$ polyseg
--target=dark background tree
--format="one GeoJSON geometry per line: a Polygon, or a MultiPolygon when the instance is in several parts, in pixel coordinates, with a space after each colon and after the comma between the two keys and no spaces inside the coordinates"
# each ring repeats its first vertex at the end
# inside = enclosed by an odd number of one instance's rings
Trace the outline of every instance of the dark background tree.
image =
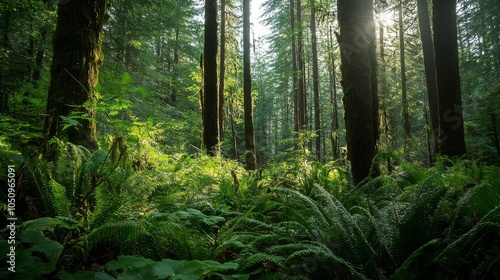
{"type": "Polygon", "coordinates": [[[204,48],[203,79],[204,83],[203,92],[203,135],[204,145],[209,155],[216,155],[219,143],[219,124],[218,115],[219,117],[217,78],[217,51],[218,47],[217,36],[217,0],[205,0],[205,23],[204,48]]]}
{"type": "Polygon", "coordinates": [[[439,123],[437,97],[437,86],[436,82],[434,48],[433,43],[428,4],[427,0],[418,0],[417,3],[418,17],[423,54],[425,71],[427,95],[429,111],[431,122],[431,132],[432,141],[430,155],[430,161],[434,162],[434,153],[438,147],[439,133],[439,123]]]}
{"type": "Polygon", "coordinates": [[[245,132],[246,168],[249,170],[255,170],[256,166],[256,155],[255,142],[253,118],[252,86],[251,64],[250,57],[250,51],[251,47],[250,42],[250,0],[243,0],[243,52],[244,92],[244,118],[245,132]]]}
{"type": "Polygon", "coordinates": [[[439,137],[439,152],[444,155],[451,156],[461,156],[465,154],[464,125],[463,115],[458,55],[456,0],[444,0],[442,1],[433,1],[433,18],[434,40],[438,97],[439,122],[440,126],[439,137]]]}
{"type": "Polygon", "coordinates": [[[376,69],[371,61],[375,60],[374,53],[371,48],[375,46],[374,40],[375,38],[373,22],[373,6],[370,0],[362,1],[338,1],[338,18],[340,29],[338,37],[341,53],[342,86],[344,90],[344,98],[347,150],[348,148],[348,158],[351,162],[351,169],[354,182],[358,183],[369,175],[372,160],[375,155],[378,130],[378,126],[374,125],[378,120],[377,103],[374,76],[376,77],[376,69]]]}

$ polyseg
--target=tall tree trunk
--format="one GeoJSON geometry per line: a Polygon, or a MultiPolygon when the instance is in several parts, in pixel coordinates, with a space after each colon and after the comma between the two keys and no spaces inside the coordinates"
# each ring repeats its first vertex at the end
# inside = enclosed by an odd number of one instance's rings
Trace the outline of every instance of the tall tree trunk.
{"type": "Polygon", "coordinates": [[[399,17],[399,32],[400,54],[401,78],[402,100],[403,123],[404,135],[404,149],[406,153],[411,149],[410,145],[411,135],[411,128],[410,121],[408,100],[407,93],[407,85],[406,70],[404,38],[403,11],[403,7],[402,0],[400,0],[398,9],[399,17]]]}
{"type": "Polygon", "coordinates": [[[51,79],[48,94],[46,112],[48,116],[45,121],[44,132],[47,140],[57,136],[67,135],[68,139],[71,143],[78,144],[93,150],[97,149],[96,125],[95,120],[95,109],[93,105],[87,105],[88,102],[92,103],[96,101],[94,89],[98,82],[98,70],[103,61],[103,55],[101,50],[103,27],[106,5],[106,0],[81,0],[77,1],[61,2],[58,6],[58,18],[54,38],[54,53],[51,71],[51,79]],[[78,120],[80,125],[71,127],[63,131],[60,124],[61,117],[69,116],[73,110],[79,110],[86,117],[78,120]]]}
{"type": "Polygon", "coordinates": [[[218,46],[217,37],[217,0],[205,0],[205,25],[204,48],[204,66],[203,70],[204,76],[203,104],[204,106],[203,125],[204,145],[207,150],[208,155],[215,156],[217,153],[219,142],[218,104],[217,75],[217,50],[218,46]]]}
{"type": "MultiPolygon", "coordinates": [[[[366,29],[367,39],[369,43],[368,53],[369,53],[371,76],[370,74],[371,82],[371,95],[372,103],[371,101],[372,109],[372,144],[374,148],[373,157],[377,152],[377,147],[380,133],[379,128],[380,127],[379,112],[378,79],[377,63],[376,52],[376,33],[374,17],[374,8],[372,0],[364,0],[368,2],[363,6],[365,7],[364,12],[368,22],[366,29]]],[[[377,176],[380,172],[378,164],[373,164],[371,171],[371,176],[377,176]]]]}
{"type": "Polygon", "coordinates": [[[338,113],[337,92],[336,69],[335,58],[333,54],[334,47],[333,44],[333,29],[330,24],[329,41],[330,51],[329,51],[331,63],[330,78],[330,83],[331,93],[330,100],[332,107],[331,130],[332,154],[334,161],[340,158],[338,139],[338,132],[339,126],[338,113]]]}
{"type": "Polygon", "coordinates": [[[290,0],[290,8],[291,30],[291,43],[292,57],[293,79],[293,86],[294,108],[294,132],[297,133],[299,132],[299,111],[298,107],[299,93],[299,85],[298,81],[299,73],[297,61],[296,39],[295,20],[295,0],[290,0]]]}
{"type": "Polygon", "coordinates": [[[221,0],[221,23],[220,32],[221,36],[220,41],[220,50],[219,81],[218,97],[219,101],[219,137],[220,141],[223,141],[224,127],[224,103],[225,81],[225,63],[226,41],[226,10],[225,12],[226,4],[226,0],[221,0]]]}
{"type": "Polygon", "coordinates": [[[250,0],[243,0],[243,53],[244,87],[244,111],[245,133],[246,163],[247,170],[255,170],[256,166],[256,157],[255,142],[253,122],[252,86],[251,85],[252,79],[251,75],[250,54],[250,0]]]}
{"type": "Polygon", "coordinates": [[[320,113],[320,108],[319,85],[318,57],[317,50],[317,46],[316,23],[316,12],[315,1],[311,0],[310,6],[311,12],[311,16],[310,25],[311,33],[312,55],[313,79],[314,105],[314,118],[316,137],[315,142],[316,158],[321,161],[321,136],[320,113]]]}
{"type": "MultiPolygon", "coordinates": [[[[289,96],[289,92],[285,90],[286,91],[283,91],[283,103],[284,113],[283,130],[282,137],[287,139],[290,135],[290,115],[289,96]]],[[[289,79],[289,73],[287,72],[286,71],[283,83],[283,88],[285,89],[288,87],[289,79]]]]}
{"type": "Polygon", "coordinates": [[[342,79],[341,83],[344,91],[344,99],[346,131],[346,139],[348,150],[348,158],[351,163],[351,169],[354,183],[358,183],[370,174],[371,163],[376,151],[376,143],[378,139],[378,105],[375,54],[375,36],[373,20],[373,2],[369,0],[338,0],[338,19],[340,27],[338,38],[341,51],[341,65],[342,79]]]}
{"type": "MultiPolygon", "coordinates": [[[[177,75],[179,75],[178,71],[179,57],[179,46],[180,46],[179,42],[179,38],[180,32],[178,27],[175,27],[175,31],[174,51],[174,55],[172,68],[172,72],[174,77],[174,81],[177,79],[177,75]]],[[[177,99],[178,92],[177,87],[178,89],[178,84],[174,82],[172,88],[172,92],[171,101],[174,105],[176,103],[177,99]]]]}
{"type": "Polygon", "coordinates": [[[438,147],[439,133],[439,121],[438,112],[437,91],[435,67],[434,49],[433,44],[430,22],[428,5],[427,0],[417,0],[418,19],[419,23],[421,40],[422,44],[426,82],[428,101],[429,107],[431,128],[432,134],[431,138],[433,142],[431,146],[430,156],[431,163],[434,162],[434,153],[438,147]]]}
{"type": "Polygon", "coordinates": [[[442,155],[453,156],[461,156],[466,153],[464,137],[464,133],[461,92],[458,55],[456,5],[456,0],[433,0],[433,20],[436,75],[438,94],[438,100],[440,131],[440,147],[439,151],[442,155]]]}
{"type": "MultiPolygon", "coordinates": [[[[307,130],[306,123],[307,110],[306,108],[307,104],[306,100],[305,77],[305,65],[304,56],[303,37],[302,14],[301,0],[296,0],[297,20],[297,24],[298,28],[297,33],[297,43],[298,51],[297,55],[298,65],[298,127],[299,131],[307,130]]],[[[298,143],[302,145],[306,143],[298,143]]]]}
{"type": "Polygon", "coordinates": [[[229,112],[229,116],[231,128],[232,145],[233,153],[233,158],[236,159],[238,158],[237,136],[237,135],[235,127],[235,123],[233,115],[234,115],[234,94],[231,89],[229,92],[230,100],[228,108],[229,112]]]}
{"type": "MultiPolygon", "coordinates": [[[[379,23],[379,32],[380,60],[381,62],[380,71],[382,74],[381,85],[381,89],[383,97],[381,119],[382,117],[384,132],[384,138],[387,152],[391,152],[392,142],[389,135],[389,128],[387,112],[387,96],[388,92],[387,83],[386,62],[385,57],[385,47],[384,38],[385,30],[382,20],[379,23]]],[[[388,172],[391,173],[392,171],[392,162],[389,156],[386,161],[388,172]]]]}

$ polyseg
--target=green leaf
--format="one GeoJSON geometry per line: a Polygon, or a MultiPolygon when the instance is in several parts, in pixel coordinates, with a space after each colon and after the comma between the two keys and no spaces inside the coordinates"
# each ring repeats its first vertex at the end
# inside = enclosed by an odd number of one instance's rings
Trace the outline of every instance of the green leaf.
{"type": "Polygon", "coordinates": [[[174,269],[170,263],[162,261],[163,262],[159,262],[154,265],[152,271],[153,275],[156,276],[161,279],[164,279],[171,276],[175,275],[175,273],[174,269]]]}
{"type": "Polygon", "coordinates": [[[40,231],[47,231],[45,230],[53,231],[55,228],[60,227],[68,229],[72,229],[76,227],[77,225],[76,223],[72,224],[68,221],[57,218],[46,217],[42,217],[34,220],[30,220],[23,223],[23,228],[28,229],[40,231]]]}
{"type": "Polygon", "coordinates": [[[55,241],[51,240],[47,238],[39,231],[31,229],[28,229],[23,232],[20,237],[21,241],[28,243],[33,243],[32,251],[36,251],[41,252],[51,259],[57,259],[62,251],[63,247],[62,245],[55,241]]]}
{"type": "Polygon", "coordinates": [[[94,277],[95,280],[115,280],[115,278],[111,276],[110,275],[103,272],[97,272],[94,277]]]}
{"type": "Polygon", "coordinates": [[[175,275],[172,278],[172,280],[178,279],[179,280],[196,280],[201,279],[208,267],[209,266],[200,261],[195,260],[193,261],[189,261],[187,262],[181,267],[177,270],[175,275]]]}

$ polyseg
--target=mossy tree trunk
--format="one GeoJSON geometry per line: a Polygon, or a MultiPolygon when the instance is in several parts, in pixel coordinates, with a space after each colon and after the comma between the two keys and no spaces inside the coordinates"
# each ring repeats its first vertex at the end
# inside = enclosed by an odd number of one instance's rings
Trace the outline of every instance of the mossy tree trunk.
{"type": "Polygon", "coordinates": [[[54,36],[54,52],[51,70],[51,78],[47,100],[46,117],[44,131],[47,141],[53,137],[67,137],[70,142],[94,150],[98,148],[97,143],[95,118],[96,114],[93,103],[96,101],[93,89],[98,83],[99,68],[103,61],[103,55],[101,49],[106,4],[107,0],[81,0],[77,1],[61,1],[58,7],[58,17],[56,30],[54,36]],[[79,124],[63,131],[62,118],[70,115],[74,110],[82,114],[78,120],[79,124]]]}
{"type": "Polygon", "coordinates": [[[375,30],[373,16],[373,0],[338,0],[338,19],[340,27],[340,33],[338,37],[341,53],[341,59],[342,85],[344,93],[343,102],[344,100],[346,131],[346,138],[348,153],[348,158],[351,163],[351,169],[354,183],[358,183],[369,175],[372,160],[376,152],[376,145],[378,138],[378,105],[375,48],[375,30]]]}

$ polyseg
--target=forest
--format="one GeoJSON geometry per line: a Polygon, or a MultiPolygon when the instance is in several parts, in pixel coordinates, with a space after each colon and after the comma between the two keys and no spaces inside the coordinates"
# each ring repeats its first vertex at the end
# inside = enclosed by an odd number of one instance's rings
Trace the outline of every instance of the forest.
{"type": "Polygon", "coordinates": [[[182,280],[313,279],[500,279],[500,31],[500,2],[496,0],[28,0],[1,0],[0,7],[0,207],[2,214],[0,249],[0,279],[178,279],[182,280]]]}

